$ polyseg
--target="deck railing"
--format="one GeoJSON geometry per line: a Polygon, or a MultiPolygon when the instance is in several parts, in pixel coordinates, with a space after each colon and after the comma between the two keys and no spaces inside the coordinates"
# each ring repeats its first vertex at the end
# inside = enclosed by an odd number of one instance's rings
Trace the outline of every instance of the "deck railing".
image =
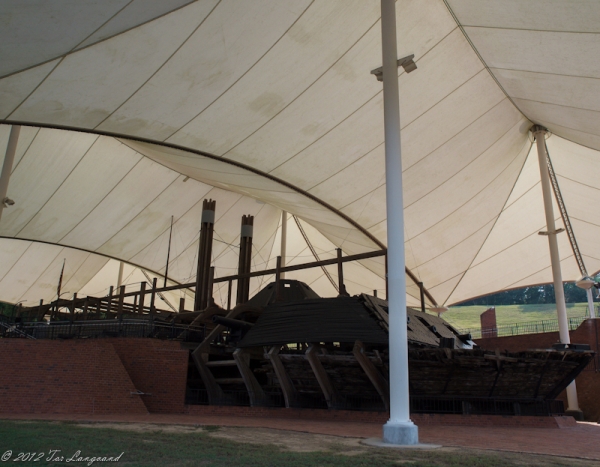
{"type": "MultiPolygon", "coordinates": [[[[491,337],[500,337],[553,332],[559,332],[558,319],[552,320],[544,320],[511,324],[509,325],[501,325],[494,328],[482,328],[461,329],[458,331],[462,334],[470,333],[473,339],[477,339],[491,337]]],[[[577,329],[582,322],[588,318],[585,316],[567,318],[570,331],[577,329]]]]}
{"type": "Polygon", "coordinates": [[[89,338],[120,337],[149,337],[163,339],[175,339],[183,341],[201,342],[204,338],[205,331],[204,326],[196,326],[192,327],[188,325],[159,323],[152,320],[136,319],[116,320],[76,321],[72,323],[68,321],[49,323],[37,322],[7,325],[0,321],[0,337],[26,337],[38,339],[66,339],[89,338]]]}

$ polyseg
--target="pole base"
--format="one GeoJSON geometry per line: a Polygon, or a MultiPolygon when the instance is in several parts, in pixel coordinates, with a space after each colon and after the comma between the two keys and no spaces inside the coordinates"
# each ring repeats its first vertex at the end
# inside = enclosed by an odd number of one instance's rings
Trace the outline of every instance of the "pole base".
{"type": "Polygon", "coordinates": [[[383,427],[383,442],[396,445],[414,445],[419,444],[418,435],[418,427],[410,420],[406,422],[387,422],[383,427]]]}
{"type": "Polygon", "coordinates": [[[565,415],[567,416],[571,416],[577,421],[584,421],[584,415],[582,411],[580,410],[575,410],[569,409],[565,411],[565,415]]]}

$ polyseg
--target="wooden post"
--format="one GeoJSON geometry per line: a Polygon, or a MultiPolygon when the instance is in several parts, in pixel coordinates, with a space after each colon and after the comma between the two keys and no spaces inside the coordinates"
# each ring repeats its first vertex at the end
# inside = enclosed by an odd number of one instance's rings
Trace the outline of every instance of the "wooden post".
{"type": "Polygon", "coordinates": [[[76,305],[77,293],[74,293],[73,296],[72,303],[70,307],[70,316],[71,322],[73,322],[75,317],[75,309],[76,305]]]}
{"type": "Polygon", "coordinates": [[[44,316],[45,314],[43,310],[43,299],[41,299],[39,304],[38,315],[38,321],[43,321],[44,316]]]}
{"type": "Polygon", "coordinates": [[[214,283],[215,267],[213,266],[211,267],[210,267],[208,284],[207,287],[207,306],[211,306],[214,302],[213,295],[213,287],[214,283]]]}
{"type": "Polygon", "coordinates": [[[276,285],[276,297],[275,301],[277,302],[282,301],[281,286],[281,271],[280,273],[281,265],[281,256],[277,256],[276,265],[276,275],[275,279],[276,285]]]}
{"type": "Polygon", "coordinates": [[[199,244],[196,284],[196,292],[193,311],[200,311],[206,308],[208,299],[207,294],[207,285],[212,253],[212,242],[214,229],[216,201],[212,200],[203,200],[203,206],[199,244]]]}
{"type": "Polygon", "coordinates": [[[138,314],[143,314],[144,309],[144,305],[146,289],[146,282],[142,282],[140,288],[140,294],[138,310],[138,314]]]}
{"type": "Polygon", "coordinates": [[[84,321],[87,320],[88,311],[89,301],[89,297],[86,297],[84,301],[83,310],[83,319],[84,321]]]}
{"type": "Polygon", "coordinates": [[[180,300],[179,307],[179,311],[180,313],[184,313],[185,311],[185,297],[181,297],[180,300]]]}
{"type": "MultiPolygon", "coordinates": [[[[252,244],[253,232],[253,221],[254,217],[249,215],[243,215],[241,223],[240,245],[238,271],[239,275],[251,273],[252,244]]],[[[237,285],[237,298],[236,302],[238,305],[247,302],[249,298],[249,288],[250,280],[249,276],[244,278],[239,278],[237,285]]]]}
{"type": "Polygon", "coordinates": [[[155,300],[157,284],[157,279],[156,276],[153,280],[152,284],[152,288],[150,306],[150,314],[154,314],[155,312],[155,300]]]}
{"type": "Polygon", "coordinates": [[[420,291],[421,310],[424,314],[426,312],[425,307],[425,299],[423,282],[418,282],[418,284],[420,291]]]}
{"type": "Polygon", "coordinates": [[[228,311],[231,310],[231,304],[232,286],[232,281],[231,278],[228,282],[228,292],[227,309],[228,311]]]}
{"type": "Polygon", "coordinates": [[[119,295],[117,311],[117,315],[119,320],[122,320],[123,308],[124,298],[126,286],[122,285],[119,289],[119,295]]]}
{"type": "MultiPolygon", "coordinates": [[[[107,318],[110,313],[112,309],[112,300],[114,291],[114,287],[110,285],[108,298],[107,305],[107,318]]],[[[100,312],[101,310],[99,309],[98,311],[100,312]]],[[[100,318],[100,316],[97,317],[100,318]]],[[[101,307],[101,302],[100,305],[101,307]]]]}
{"type": "Polygon", "coordinates": [[[337,262],[338,270],[338,281],[339,295],[342,296],[348,296],[344,283],[343,271],[342,252],[341,248],[337,248],[336,251],[337,251],[337,255],[338,263],[337,262]]]}
{"type": "Polygon", "coordinates": [[[338,274],[338,286],[340,294],[341,294],[344,287],[343,274],[343,265],[341,260],[342,258],[342,252],[341,248],[337,248],[336,250],[338,262],[337,264],[338,274]]]}

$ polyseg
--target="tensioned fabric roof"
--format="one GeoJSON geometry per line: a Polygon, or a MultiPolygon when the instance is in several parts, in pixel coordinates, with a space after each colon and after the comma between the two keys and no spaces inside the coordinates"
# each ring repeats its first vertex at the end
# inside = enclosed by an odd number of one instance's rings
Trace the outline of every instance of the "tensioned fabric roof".
{"type": "MultiPolygon", "coordinates": [[[[98,278],[120,259],[138,268],[130,272],[137,282],[164,273],[169,223],[174,216],[174,243],[168,277],[178,282],[193,280],[202,198],[218,200],[214,259],[218,277],[236,271],[240,216],[255,214],[254,269],[272,267],[279,250],[281,209],[290,212],[288,254],[297,263],[314,259],[294,220],[294,214],[321,258],[333,257],[338,246],[346,255],[379,249],[386,244],[382,87],[369,71],[381,65],[380,8],[378,0],[175,1],[133,0],[26,2],[15,0],[0,4],[0,123],[0,148],[6,145],[11,123],[23,123],[9,191],[16,204],[4,211],[0,226],[0,301],[52,299],[63,258],[67,258],[71,292],[104,290],[98,278]]],[[[600,227],[594,207],[600,200],[598,174],[600,142],[600,4],[594,1],[536,0],[397,0],[398,54],[414,54],[419,70],[408,75],[399,69],[407,266],[440,304],[451,304],[485,293],[552,280],[547,241],[537,233],[545,228],[537,158],[529,129],[534,122],[544,125],[552,132],[547,144],[576,237],[589,273],[600,269],[600,252],[595,243],[600,227]]],[[[344,274],[351,294],[383,288],[384,264],[380,258],[345,267],[344,274]]],[[[566,234],[558,237],[565,281],[580,275],[566,234]]],[[[325,296],[335,291],[320,269],[296,275],[325,296]]],[[[409,280],[409,303],[416,304],[419,289],[409,280]]],[[[253,280],[254,291],[264,281],[253,280]]]]}

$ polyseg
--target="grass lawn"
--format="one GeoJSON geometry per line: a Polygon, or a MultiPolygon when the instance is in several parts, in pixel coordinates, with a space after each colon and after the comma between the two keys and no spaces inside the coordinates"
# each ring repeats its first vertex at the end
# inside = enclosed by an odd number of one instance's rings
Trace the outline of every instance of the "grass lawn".
{"type": "MultiPolygon", "coordinates": [[[[543,304],[541,305],[502,305],[496,306],[496,316],[498,326],[526,322],[556,319],[556,309],[555,304],[543,304]]],[[[489,307],[485,306],[456,306],[450,308],[448,312],[444,313],[442,317],[455,327],[461,329],[480,328],[480,320],[479,316],[489,307]]],[[[572,304],[567,304],[567,311],[568,317],[578,317],[585,316],[587,311],[587,303],[576,303],[572,304]]]]}
{"type": "Polygon", "coordinates": [[[118,462],[96,462],[91,465],[113,465],[151,467],[155,466],[280,467],[364,467],[368,466],[387,467],[407,466],[420,467],[452,467],[593,466],[594,462],[565,458],[501,452],[481,451],[459,448],[444,448],[429,451],[371,448],[360,444],[358,439],[263,429],[123,424],[82,424],[59,422],[0,421],[0,457],[8,465],[12,464],[19,453],[44,453],[37,462],[27,461],[17,465],[89,465],[89,462],[66,462],[79,450],[79,456],[121,456],[118,462]],[[49,461],[50,450],[61,450],[49,461]]]}

